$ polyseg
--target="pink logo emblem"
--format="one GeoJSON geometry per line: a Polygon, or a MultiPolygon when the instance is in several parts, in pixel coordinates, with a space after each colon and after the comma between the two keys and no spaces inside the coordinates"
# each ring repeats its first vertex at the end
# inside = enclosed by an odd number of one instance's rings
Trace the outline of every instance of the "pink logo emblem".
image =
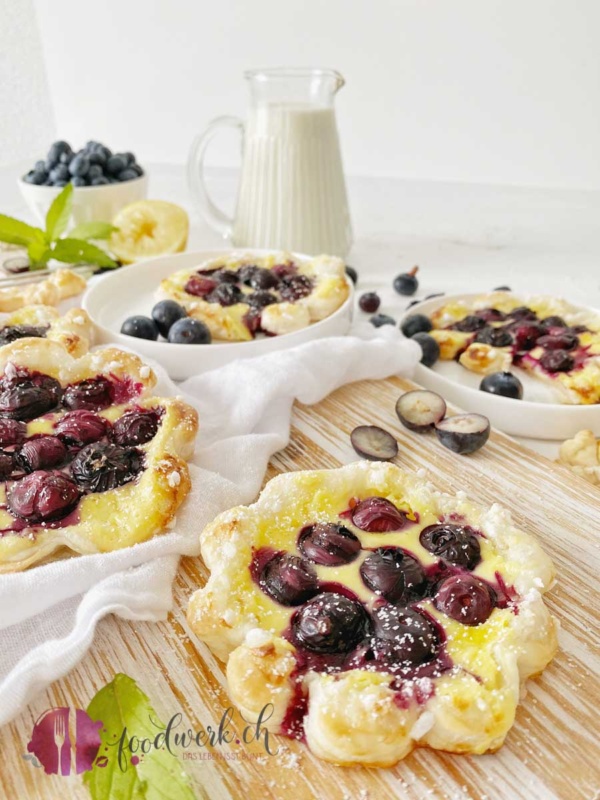
{"type": "Polygon", "coordinates": [[[27,749],[29,753],[33,753],[48,774],[68,775],[84,773],[92,769],[101,743],[99,732],[103,726],[102,722],[92,720],[85,711],[77,708],[57,707],[45,711],[35,723],[27,749]]]}

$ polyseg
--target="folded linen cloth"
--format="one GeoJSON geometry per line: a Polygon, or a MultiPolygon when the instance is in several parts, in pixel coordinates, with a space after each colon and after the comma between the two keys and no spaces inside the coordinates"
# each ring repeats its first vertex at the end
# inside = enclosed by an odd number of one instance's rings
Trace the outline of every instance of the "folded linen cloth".
{"type": "Polygon", "coordinates": [[[294,399],[313,405],[343,384],[364,379],[378,379],[397,374],[410,375],[421,355],[418,345],[402,338],[397,329],[387,326],[378,330],[364,323],[353,330],[350,336],[320,340],[253,359],[237,361],[175,386],[161,368],[153,365],[160,379],[155,394],[180,394],[199,410],[200,428],[195,457],[190,465],[193,486],[170,531],[141,544],[111,553],[80,556],[36,567],[24,572],[0,576],[0,726],[18,714],[35,694],[73,668],[91,645],[97,620],[110,613],[137,620],[163,620],[173,604],[171,588],[180,555],[198,555],[200,530],[218,513],[234,505],[252,501],[259,492],[270,456],[287,445],[294,399]]]}

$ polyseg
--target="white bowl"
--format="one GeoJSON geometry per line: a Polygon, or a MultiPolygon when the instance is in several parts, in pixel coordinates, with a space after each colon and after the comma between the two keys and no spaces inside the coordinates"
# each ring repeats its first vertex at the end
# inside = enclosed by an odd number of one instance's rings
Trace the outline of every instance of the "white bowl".
{"type": "MultiPolygon", "coordinates": [[[[83,306],[96,325],[96,341],[124,346],[160,363],[174,380],[181,380],[221,366],[234,360],[248,358],[289,348],[308,341],[325,337],[345,335],[350,327],[353,310],[353,285],[348,279],[350,293],[343,305],[328,317],[296,332],[244,342],[214,343],[207,345],[188,345],[146,340],[120,334],[121,325],[127,317],[137,314],[148,316],[157,300],[156,294],[161,280],[179,270],[199,266],[205,261],[225,255],[248,254],[260,257],[275,251],[246,249],[236,251],[228,250],[214,250],[163,256],[134,264],[94,279],[84,295],[83,306]]],[[[294,258],[300,261],[309,260],[308,256],[294,253],[294,258]]]]}
{"type": "MultiPolygon", "coordinates": [[[[438,361],[431,369],[419,364],[413,377],[416,381],[427,388],[439,393],[448,401],[468,411],[484,414],[495,427],[511,435],[542,440],[560,440],[568,438],[583,429],[591,429],[595,435],[600,435],[600,404],[590,405],[574,405],[562,404],[552,401],[551,391],[546,384],[523,370],[513,367],[512,371],[520,378],[524,388],[524,399],[518,400],[502,397],[481,391],[477,388],[483,376],[468,370],[455,361],[438,361]]],[[[476,294],[439,296],[413,306],[403,315],[403,319],[415,313],[422,313],[428,316],[436,309],[448,302],[473,299],[476,294]]]]}
{"type": "MultiPolygon", "coordinates": [[[[126,205],[145,198],[147,194],[148,179],[146,174],[132,180],[106,185],[83,187],[74,187],[72,198],[72,214],[71,221],[73,225],[91,221],[111,222],[119,211],[126,205]]],[[[18,183],[22,195],[29,208],[43,226],[47,212],[54,198],[62,191],[63,187],[42,186],[28,183],[19,178],[18,183]]]]}

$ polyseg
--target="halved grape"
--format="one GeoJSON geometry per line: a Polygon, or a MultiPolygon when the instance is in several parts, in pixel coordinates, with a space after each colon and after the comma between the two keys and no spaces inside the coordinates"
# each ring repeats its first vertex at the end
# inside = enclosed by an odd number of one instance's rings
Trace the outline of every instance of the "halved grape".
{"type": "Polygon", "coordinates": [[[351,433],[351,442],[354,449],[359,456],[370,460],[385,461],[390,460],[397,456],[398,452],[398,445],[394,437],[388,432],[377,426],[369,426],[363,425],[355,428],[351,433]]]}
{"type": "Polygon", "coordinates": [[[469,413],[448,417],[435,425],[436,434],[441,443],[446,447],[456,453],[463,454],[470,454],[480,449],[488,440],[490,433],[490,424],[488,418],[480,414],[469,413]]]}
{"type": "Polygon", "coordinates": [[[447,408],[444,399],[437,393],[425,390],[413,390],[405,393],[399,397],[396,403],[396,412],[399,419],[406,428],[419,432],[424,432],[430,429],[444,418],[447,408]]]}
{"type": "Polygon", "coordinates": [[[382,547],[375,550],[369,554],[360,567],[360,574],[366,586],[377,594],[383,597],[391,603],[407,603],[423,594],[425,587],[425,574],[419,561],[411,554],[401,548],[393,547],[382,547]]]}
{"type": "Polygon", "coordinates": [[[266,563],[259,578],[259,586],[275,600],[285,606],[296,606],[306,601],[318,591],[318,583],[317,576],[311,564],[307,561],[297,556],[287,553],[278,553],[266,563]]]}
{"type": "Polygon", "coordinates": [[[343,526],[335,523],[318,523],[307,526],[301,531],[298,542],[299,551],[310,561],[325,566],[337,566],[349,563],[356,558],[361,548],[360,540],[353,533],[343,526]]]}
{"type": "Polygon", "coordinates": [[[472,575],[466,574],[449,577],[438,587],[434,597],[434,603],[437,609],[458,622],[470,626],[478,625],[486,621],[490,615],[495,605],[495,599],[490,588],[484,582],[472,575]]]}
{"type": "Polygon", "coordinates": [[[369,626],[369,618],[366,611],[360,603],[335,592],[325,592],[318,595],[296,612],[292,621],[292,626],[296,640],[307,649],[319,653],[346,653],[353,649],[364,636],[369,626]]]}

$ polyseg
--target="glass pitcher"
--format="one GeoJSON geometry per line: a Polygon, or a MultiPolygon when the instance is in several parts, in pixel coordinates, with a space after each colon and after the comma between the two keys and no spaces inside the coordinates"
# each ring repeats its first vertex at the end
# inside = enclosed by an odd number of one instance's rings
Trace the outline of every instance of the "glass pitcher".
{"type": "Polygon", "coordinates": [[[342,76],[334,70],[305,68],[278,68],[245,72],[250,89],[251,100],[247,124],[236,117],[226,116],[215,119],[193,144],[188,161],[188,178],[191,192],[207,222],[236,246],[245,247],[282,249],[314,255],[324,253],[345,257],[352,244],[352,233],[334,107],[334,97],[344,83],[342,76]],[[236,128],[242,133],[242,165],[235,217],[231,219],[213,203],[207,191],[203,172],[206,149],[213,136],[224,126],[236,128]]]}

